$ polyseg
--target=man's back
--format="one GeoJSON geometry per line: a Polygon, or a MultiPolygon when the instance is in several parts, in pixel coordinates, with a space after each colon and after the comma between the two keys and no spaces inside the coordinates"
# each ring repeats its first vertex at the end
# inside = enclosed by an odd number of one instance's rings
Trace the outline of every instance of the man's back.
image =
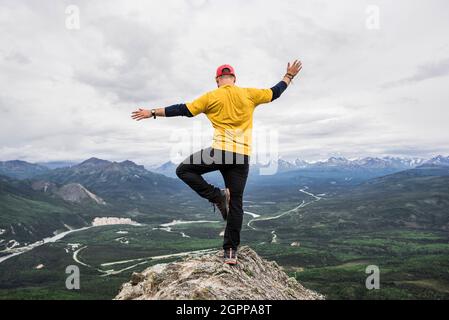
{"type": "Polygon", "coordinates": [[[254,110],[257,105],[273,101],[278,98],[302,68],[301,63],[296,60],[292,65],[288,63],[287,72],[279,83],[269,89],[262,89],[242,88],[235,86],[236,77],[233,67],[229,65],[222,65],[217,70],[215,79],[218,89],[209,92],[190,103],[173,105],[168,107],[149,110],[141,109],[132,113],[132,117],[138,121],[145,118],[161,116],[184,116],[191,117],[204,112],[215,128],[213,145],[188,156],[176,169],[176,175],[200,196],[206,199],[219,209],[223,219],[227,221],[223,239],[224,263],[233,265],[237,263],[237,250],[240,243],[240,236],[243,220],[243,195],[249,171],[251,144],[252,119],[254,110]],[[207,182],[201,175],[215,171],[220,171],[224,180],[225,188],[221,189],[207,182]]]}
{"type": "Polygon", "coordinates": [[[209,92],[192,102],[186,104],[188,109],[194,116],[201,113],[205,113],[215,129],[212,147],[242,154],[250,155],[251,151],[251,134],[254,110],[257,105],[270,102],[272,99],[272,90],[266,89],[243,88],[233,85],[224,85],[219,88],[209,92]]]}

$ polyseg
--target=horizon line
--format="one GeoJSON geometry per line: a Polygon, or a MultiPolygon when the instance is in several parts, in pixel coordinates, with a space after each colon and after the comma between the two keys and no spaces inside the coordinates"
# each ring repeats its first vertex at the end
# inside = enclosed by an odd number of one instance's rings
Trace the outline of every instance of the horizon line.
{"type": "MultiPolygon", "coordinates": [[[[388,159],[386,158],[395,159],[422,160],[429,160],[440,157],[449,158],[449,155],[438,154],[430,157],[408,156],[394,156],[390,155],[378,156],[369,156],[354,157],[350,158],[343,156],[339,155],[329,156],[328,158],[324,158],[316,160],[309,160],[302,158],[297,158],[293,160],[286,160],[281,156],[276,159],[281,160],[291,163],[293,163],[297,160],[303,161],[307,163],[312,164],[330,160],[331,159],[344,159],[350,161],[354,161],[371,158],[374,159],[388,159]]],[[[23,160],[18,158],[7,160],[0,160],[0,162],[23,161],[32,164],[44,164],[62,162],[73,163],[74,165],[79,164],[88,160],[93,159],[103,160],[111,162],[121,162],[130,161],[138,165],[138,162],[129,159],[121,160],[110,160],[93,156],[82,160],[59,160],[39,161],[35,161],[23,160]]],[[[175,163],[170,160],[167,161],[149,164],[147,166],[159,166],[170,162],[175,163]]]]}

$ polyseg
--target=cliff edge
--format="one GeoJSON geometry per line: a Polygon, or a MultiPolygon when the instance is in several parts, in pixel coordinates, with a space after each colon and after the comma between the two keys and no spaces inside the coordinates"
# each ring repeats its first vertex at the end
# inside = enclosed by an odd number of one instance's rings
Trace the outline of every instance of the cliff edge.
{"type": "Polygon", "coordinates": [[[121,300],[188,299],[211,300],[258,300],[262,299],[277,300],[310,300],[325,299],[322,295],[305,288],[293,278],[289,278],[285,272],[274,262],[270,262],[263,259],[254,251],[246,246],[242,246],[239,251],[239,264],[235,266],[223,265],[222,251],[219,251],[197,256],[190,256],[181,261],[164,264],[159,264],[148,268],[140,273],[133,273],[131,281],[123,284],[115,300],[121,300]]]}

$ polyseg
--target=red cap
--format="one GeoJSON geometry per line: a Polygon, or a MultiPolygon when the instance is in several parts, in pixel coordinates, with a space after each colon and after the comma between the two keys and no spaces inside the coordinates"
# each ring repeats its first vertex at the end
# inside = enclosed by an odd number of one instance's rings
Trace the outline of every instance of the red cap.
{"type": "Polygon", "coordinates": [[[233,67],[229,65],[225,64],[217,68],[216,75],[216,77],[219,77],[223,75],[231,75],[235,76],[235,72],[233,67]],[[226,70],[227,69],[229,70],[226,70]]]}

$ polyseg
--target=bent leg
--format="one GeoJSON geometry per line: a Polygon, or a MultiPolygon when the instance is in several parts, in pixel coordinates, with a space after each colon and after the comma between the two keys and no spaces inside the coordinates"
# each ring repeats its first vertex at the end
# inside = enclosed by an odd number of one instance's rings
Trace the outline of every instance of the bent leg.
{"type": "Polygon", "coordinates": [[[176,168],[176,175],[202,197],[207,199],[212,202],[218,197],[220,196],[220,189],[208,183],[202,176],[203,174],[214,171],[219,170],[222,165],[215,163],[211,148],[206,148],[208,149],[201,150],[189,156],[176,168]]]}

